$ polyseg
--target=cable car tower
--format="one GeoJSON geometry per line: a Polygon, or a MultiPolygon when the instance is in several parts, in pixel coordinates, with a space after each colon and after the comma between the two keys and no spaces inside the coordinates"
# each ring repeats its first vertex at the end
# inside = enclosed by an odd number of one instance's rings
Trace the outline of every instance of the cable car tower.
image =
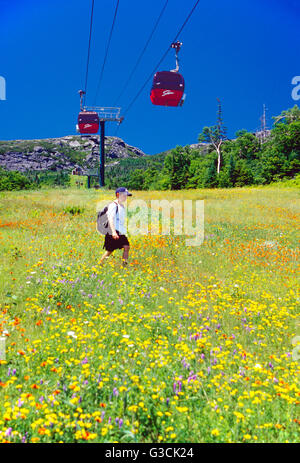
{"type": "Polygon", "coordinates": [[[105,107],[95,106],[89,107],[83,105],[83,98],[85,93],[82,89],[79,92],[80,98],[80,111],[78,118],[77,131],[82,135],[94,134],[98,133],[99,127],[100,124],[100,134],[99,153],[100,157],[99,180],[100,187],[104,187],[105,183],[105,122],[110,121],[118,122],[119,126],[124,119],[124,117],[120,116],[121,108],[119,107],[105,107]]]}

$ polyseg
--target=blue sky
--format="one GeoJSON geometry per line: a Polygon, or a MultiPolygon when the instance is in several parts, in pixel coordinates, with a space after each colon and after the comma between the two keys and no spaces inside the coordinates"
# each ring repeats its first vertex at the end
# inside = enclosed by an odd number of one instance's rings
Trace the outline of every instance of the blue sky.
{"type": "MultiPolygon", "coordinates": [[[[263,103],[267,106],[268,124],[272,122],[271,117],[297,103],[291,98],[293,76],[300,75],[299,60],[300,34],[299,30],[300,8],[298,0],[201,0],[195,12],[180,37],[183,44],[180,54],[181,72],[185,78],[187,98],[182,108],[169,108],[153,106],[149,97],[151,80],[130,110],[117,134],[128,143],[137,146],[150,155],[173,147],[197,142],[197,137],[203,126],[215,124],[217,106],[216,98],[220,98],[223,106],[223,116],[230,138],[240,129],[256,130],[259,126],[263,103]]],[[[0,75],[6,79],[6,101],[0,100],[0,140],[47,138],[76,134],[75,126],[79,105],[78,90],[84,86],[91,0],[0,0],[0,75]]],[[[137,0],[121,0],[110,49],[97,104],[105,106],[113,105],[151,31],[165,0],[152,0],[148,2],[137,0]]],[[[120,103],[121,107],[126,108],[158,62],[176,34],[194,3],[194,0],[169,0],[168,6],[144,57],[120,103]]],[[[114,11],[116,0],[95,0],[94,22],[87,97],[87,104],[93,104],[114,11]]],[[[159,70],[169,70],[175,67],[174,55],[171,50],[159,70]]],[[[110,123],[107,127],[107,135],[114,135],[116,126],[110,123]]]]}

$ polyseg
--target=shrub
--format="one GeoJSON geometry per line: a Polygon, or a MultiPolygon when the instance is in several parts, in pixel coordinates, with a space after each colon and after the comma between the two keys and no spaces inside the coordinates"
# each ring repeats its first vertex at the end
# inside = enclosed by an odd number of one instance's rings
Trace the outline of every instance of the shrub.
{"type": "Polygon", "coordinates": [[[6,171],[2,168],[0,168],[0,191],[6,191],[35,189],[36,185],[32,182],[24,175],[19,172],[15,171],[6,171]]]}
{"type": "Polygon", "coordinates": [[[83,207],[77,206],[67,206],[64,210],[65,213],[68,213],[72,215],[78,215],[83,213],[85,209],[83,207]]]}

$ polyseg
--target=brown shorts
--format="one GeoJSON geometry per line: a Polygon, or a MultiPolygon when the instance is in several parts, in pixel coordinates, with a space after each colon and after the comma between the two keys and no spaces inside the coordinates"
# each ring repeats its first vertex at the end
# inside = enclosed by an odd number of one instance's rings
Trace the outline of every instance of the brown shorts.
{"type": "Polygon", "coordinates": [[[127,245],[129,246],[129,242],[126,236],[127,235],[121,235],[117,229],[116,231],[119,236],[120,237],[118,239],[114,239],[111,235],[107,233],[105,236],[105,239],[103,247],[106,250],[112,252],[117,249],[120,249],[127,245]]]}

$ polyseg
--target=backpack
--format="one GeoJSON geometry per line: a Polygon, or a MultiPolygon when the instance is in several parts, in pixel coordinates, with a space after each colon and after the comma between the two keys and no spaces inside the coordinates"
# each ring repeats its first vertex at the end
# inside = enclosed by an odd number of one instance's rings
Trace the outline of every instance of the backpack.
{"type": "MultiPolygon", "coordinates": [[[[111,234],[111,229],[109,225],[107,213],[108,209],[108,205],[101,210],[97,213],[97,221],[96,228],[97,232],[103,235],[107,235],[105,234],[109,233],[111,234]]],[[[118,211],[118,204],[113,201],[117,206],[116,213],[117,215],[118,211]]]]}

